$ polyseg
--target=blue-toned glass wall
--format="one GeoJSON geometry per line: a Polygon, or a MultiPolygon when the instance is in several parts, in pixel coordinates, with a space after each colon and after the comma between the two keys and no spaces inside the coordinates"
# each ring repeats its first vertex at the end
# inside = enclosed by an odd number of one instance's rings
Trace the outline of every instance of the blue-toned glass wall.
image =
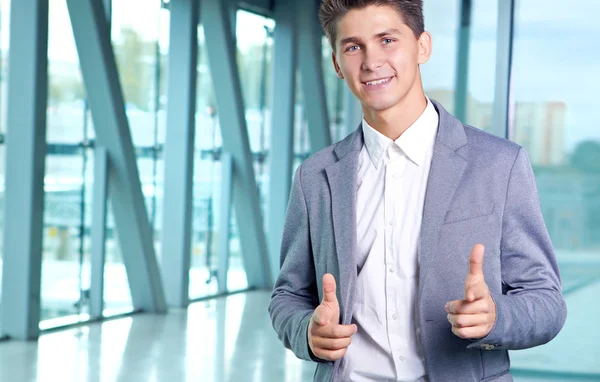
{"type": "Polygon", "coordinates": [[[430,61],[421,66],[421,70],[425,92],[431,98],[441,103],[449,112],[454,113],[464,122],[485,130],[489,130],[492,118],[495,79],[497,24],[497,1],[481,0],[429,0],[424,2],[425,29],[433,35],[433,52],[430,61]],[[456,101],[464,103],[464,113],[458,106],[456,101]]]}
{"type": "MultiPolygon", "coordinates": [[[[42,286],[42,319],[68,316],[60,322],[56,320],[42,323],[43,328],[85,319],[86,315],[75,318],[73,314],[86,313],[89,294],[90,215],[93,175],[93,150],[94,133],[82,83],[77,56],[65,2],[53,0],[50,4],[48,137],[49,149],[47,161],[44,255],[42,286]]],[[[155,230],[155,244],[159,243],[162,176],[162,143],[164,139],[164,95],[166,51],[163,46],[168,34],[167,12],[161,8],[161,0],[151,3],[130,0],[114,2],[112,9],[112,39],[126,102],[133,140],[137,150],[138,166],[150,220],[155,230]],[[149,17],[134,18],[135,10],[142,6],[149,17]]],[[[107,252],[104,278],[105,316],[131,310],[131,297],[112,216],[109,212],[107,236],[107,252]]]]}
{"type": "MultiPolygon", "coordinates": [[[[217,294],[219,258],[219,236],[222,174],[221,157],[223,153],[221,131],[219,124],[219,108],[216,102],[213,84],[208,62],[209,58],[204,41],[204,31],[201,24],[199,30],[198,84],[197,99],[194,174],[192,246],[189,293],[191,299],[217,294]]],[[[238,11],[236,17],[237,58],[244,101],[246,109],[245,113],[257,184],[259,188],[261,210],[266,217],[266,203],[268,196],[268,158],[270,131],[270,107],[272,43],[273,20],[243,11],[238,11]]],[[[228,292],[246,288],[248,284],[243,264],[235,214],[232,208],[229,264],[227,282],[228,292]]]]}
{"type": "Polygon", "coordinates": [[[424,4],[425,29],[432,34],[433,46],[432,55],[429,61],[420,67],[425,93],[431,98],[441,103],[450,113],[454,113],[454,98],[456,87],[456,60],[458,48],[458,33],[460,9],[460,0],[426,0],[424,4]]]}
{"type": "MultiPolygon", "coordinates": [[[[322,51],[321,63],[323,70],[323,79],[325,86],[325,91],[327,107],[329,118],[329,131],[332,138],[332,142],[336,142],[344,138],[347,134],[345,123],[346,121],[344,98],[345,94],[345,82],[337,77],[331,58],[331,47],[325,36],[322,36],[321,42],[322,46],[322,51]]],[[[308,157],[313,152],[310,146],[310,141],[308,123],[305,113],[305,97],[301,81],[301,74],[298,70],[297,76],[296,97],[296,105],[294,136],[294,171],[302,161],[308,157]]],[[[303,56],[298,59],[302,60],[303,56]]]]}
{"type": "MultiPolygon", "coordinates": [[[[154,235],[154,247],[160,259],[160,238],[162,219],[163,149],[166,120],[166,64],[168,48],[169,17],[160,0],[147,1],[139,0],[121,0],[112,2],[111,36],[121,83],[124,95],[133,143],[136,150],[137,163],[146,207],[154,235]],[[137,17],[140,9],[144,9],[144,17],[137,17]]],[[[127,278],[110,207],[109,209],[106,254],[105,279],[105,316],[119,313],[132,309],[127,278]]]]}
{"type": "Polygon", "coordinates": [[[190,299],[202,297],[217,293],[217,281],[215,277],[217,270],[217,250],[216,246],[220,199],[221,171],[220,155],[222,151],[222,140],[218,121],[217,108],[211,75],[209,69],[203,28],[200,24],[198,28],[199,37],[197,87],[196,126],[195,143],[192,229],[192,247],[190,267],[190,282],[189,289],[190,299]]]}
{"type": "Polygon", "coordinates": [[[332,50],[327,38],[323,35],[322,40],[322,62],[328,110],[330,122],[330,132],[332,137],[332,141],[336,142],[342,139],[346,136],[346,115],[344,112],[344,93],[346,85],[344,81],[338,78],[331,58],[332,50]]]}
{"type": "MultiPolygon", "coordinates": [[[[294,150],[292,178],[296,169],[300,164],[304,160],[310,155],[310,143],[308,127],[308,123],[305,116],[305,107],[304,96],[301,84],[301,75],[299,69],[296,74],[296,102],[293,145],[294,150]]],[[[302,59],[300,56],[298,60],[302,59]]]]}
{"type": "MultiPolygon", "coordinates": [[[[94,133],[82,83],[77,56],[65,2],[53,0],[50,4],[48,140],[49,146],[47,161],[44,255],[42,285],[42,319],[60,317],[65,319],[42,322],[40,327],[45,328],[89,318],[85,314],[78,317],[72,315],[88,311],[90,269],[89,265],[91,208],[93,173],[93,151],[94,133]]],[[[151,3],[130,0],[114,2],[112,9],[112,39],[126,102],[133,140],[136,147],[141,180],[150,220],[155,230],[155,248],[159,250],[161,192],[162,188],[162,144],[164,140],[164,96],[166,51],[163,44],[168,37],[168,12],[161,8],[161,0],[151,3]],[[134,10],[143,7],[150,16],[143,18],[134,18],[134,10]]],[[[104,278],[105,316],[132,310],[131,297],[113,220],[110,213],[107,225],[107,252],[104,278]]]]}
{"type": "Polygon", "coordinates": [[[495,85],[496,59],[498,16],[498,0],[471,0],[470,32],[468,46],[469,51],[466,84],[466,116],[464,122],[487,131],[491,131],[495,85]]]}
{"type": "MultiPolygon", "coordinates": [[[[268,171],[269,159],[271,124],[271,106],[272,76],[273,38],[274,20],[241,10],[237,12],[236,35],[237,57],[245,109],[246,122],[256,181],[259,190],[260,206],[263,217],[264,231],[268,230],[267,210],[269,175],[268,171]]],[[[229,267],[228,286],[229,290],[241,289],[247,285],[241,262],[243,249],[239,247],[239,239],[234,230],[231,245],[231,258],[229,267]]],[[[233,225],[237,226],[234,214],[233,225]]]]}
{"type": "Polygon", "coordinates": [[[47,117],[47,135],[48,151],[46,155],[46,175],[44,181],[44,227],[42,265],[40,329],[49,328],[88,319],[87,308],[90,274],[90,235],[91,187],[93,180],[93,152],[90,144],[93,128],[87,104],[72,30],[66,5],[63,1],[50,0],[49,7],[48,74],[49,79],[47,117]]]}
{"type": "Polygon", "coordinates": [[[600,54],[597,48],[600,34],[596,15],[600,14],[600,2],[593,0],[566,2],[554,0],[516,1],[514,25],[513,72],[510,121],[511,125],[510,137],[527,150],[535,172],[543,214],[555,248],[563,282],[563,290],[568,308],[568,318],[563,330],[556,339],[547,345],[526,351],[512,353],[512,367],[520,374],[537,376],[541,379],[582,380],[600,380],[600,329],[597,325],[600,303],[597,297],[600,292],[600,147],[600,133],[596,116],[597,102],[594,96],[600,85],[598,70],[600,63],[600,54]]]}

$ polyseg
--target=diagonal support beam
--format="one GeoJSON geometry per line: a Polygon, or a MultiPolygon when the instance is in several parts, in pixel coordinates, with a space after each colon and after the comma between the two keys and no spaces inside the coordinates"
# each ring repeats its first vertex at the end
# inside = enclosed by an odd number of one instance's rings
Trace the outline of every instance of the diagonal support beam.
{"type": "Polygon", "coordinates": [[[40,303],[40,287],[42,252],[44,197],[44,179],[46,144],[47,64],[48,24],[48,0],[21,0],[11,2],[10,44],[8,90],[8,102],[6,160],[10,164],[6,169],[5,213],[1,316],[1,332],[17,340],[37,339],[39,331],[40,303]]]}
{"type": "Polygon", "coordinates": [[[315,152],[330,145],[332,141],[331,137],[322,63],[322,34],[318,19],[318,1],[310,0],[298,7],[298,23],[303,27],[299,29],[299,61],[305,108],[305,113],[308,123],[311,152],[315,152]]]}
{"type": "Polygon", "coordinates": [[[269,197],[269,232],[268,236],[270,261],[273,283],[276,278],[279,268],[279,255],[285,217],[291,186],[293,159],[293,142],[295,107],[297,59],[297,43],[298,25],[296,21],[297,1],[276,0],[274,6],[274,13],[276,25],[274,32],[274,64],[273,83],[277,83],[273,90],[272,123],[273,128],[271,134],[270,167],[269,180],[270,184],[269,197]]]}
{"type": "Polygon", "coordinates": [[[469,68],[469,62],[471,39],[472,0],[462,0],[461,7],[460,25],[458,35],[458,48],[456,74],[455,111],[454,112],[455,117],[464,123],[467,123],[468,78],[469,68]]]}
{"type": "Polygon", "coordinates": [[[170,27],[167,122],[165,149],[165,168],[162,248],[162,269],[168,306],[187,307],[189,299],[189,274],[191,249],[193,176],[197,69],[197,52],[198,44],[197,31],[199,19],[199,0],[171,0],[170,5],[171,22],[170,27]]]}
{"type": "Polygon", "coordinates": [[[93,208],[91,234],[92,249],[91,254],[91,275],[90,298],[90,316],[93,318],[98,318],[103,316],[104,306],[104,284],[106,229],[107,207],[108,171],[109,167],[107,151],[104,147],[95,147],[94,169],[93,208]]]}
{"type": "Polygon", "coordinates": [[[236,59],[228,2],[217,0],[201,0],[201,20],[204,26],[210,68],[215,84],[215,92],[223,141],[224,150],[232,154],[233,164],[233,197],[239,229],[239,233],[247,279],[250,287],[271,288],[269,264],[259,199],[250,149],[239,75],[236,59]]]}
{"type": "Polygon", "coordinates": [[[105,11],[100,1],[92,0],[67,0],[67,4],[79,57],[84,82],[86,87],[96,134],[97,145],[106,147],[111,164],[109,175],[109,194],[111,198],[115,221],[130,287],[134,308],[154,312],[166,312],[166,305],[161,278],[153,245],[153,235],[143,197],[129,125],[125,111],[123,94],[120,84],[105,11]]]}

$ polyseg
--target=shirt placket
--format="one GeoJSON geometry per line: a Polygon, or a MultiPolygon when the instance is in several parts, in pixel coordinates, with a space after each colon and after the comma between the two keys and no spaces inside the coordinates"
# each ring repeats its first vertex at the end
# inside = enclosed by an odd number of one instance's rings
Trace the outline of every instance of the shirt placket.
{"type": "Polygon", "coordinates": [[[400,322],[400,315],[398,309],[398,296],[397,292],[401,288],[399,275],[397,254],[394,248],[398,246],[396,240],[399,227],[399,218],[396,213],[398,203],[402,197],[399,185],[399,175],[401,171],[401,158],[391,152],[392,148],[390,148],[389,159],[386,165],[385,184],[385,209],[386,227],[385,236],[386,240],[385,247],[386,275],[386,305],[387,317],[388,339],[397,375],[399,371],[400,363],[404,361],[404,356],[401,350],[402,340],[398,334],[400,322]]]}

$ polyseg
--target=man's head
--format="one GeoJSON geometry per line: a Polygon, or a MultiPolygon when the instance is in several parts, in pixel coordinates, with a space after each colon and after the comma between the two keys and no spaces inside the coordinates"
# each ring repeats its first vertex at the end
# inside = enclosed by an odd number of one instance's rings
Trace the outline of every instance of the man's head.
{"type": "Polygon", "coordinates": [[[417,39],[424,31],[423,0],[323,0],[319,10],[319,18],[324,31],[331,45],[334,52],[336,51],[337,21],[344,16],[351,10],[365,8],[369,6],[388,6],[395,9],[402,18],[404,22],[412,31],[417,39]]]}
{"type": "Polygon", "coordinates": [[[321,23],[333,49],[332,59],[339,77],[345,79],[350,89],[361,102],[366,115],[369,111],[378,112],[388,109],[398,104],[403,100],[414,100],[422,96],[422,88],[419,70],[419,64],[425,63],[429,58],[431,51],[431,36],[424,29],[422,0],[323,0],[319,12],[321,23]]]}

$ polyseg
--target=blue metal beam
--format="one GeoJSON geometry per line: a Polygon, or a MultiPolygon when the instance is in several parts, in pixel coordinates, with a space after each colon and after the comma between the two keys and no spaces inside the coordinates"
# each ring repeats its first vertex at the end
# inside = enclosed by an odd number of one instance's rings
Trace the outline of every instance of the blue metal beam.
{"type": "Polygon", "coordinates": [[[467,123],[468,78],[469,68],[471,26],[472,6],[472,0],[462,0],[461,7],[461,14],[459,22],[457,63],[455,99],[455,108],[454,113],[457,119],[461,120],[463,123],[467,123]]]}
{"type": "Polygon", "coordinates": [[[37,338],[39,333],[41,265],[42,257],[45,159],[46,149],[47,61],[48,27],[48,0],[22,0],[11,2],[10,45],[8,89],[6,162],[10,164],[6,169],[4,243],[1,315],[1,332],[13,338],[24,340],[37,338]]]}
{"type": "Polygon", "coordinates": [[[110,29],[112,18],[112,0],[103,0],[103,3],[105,15],[109,25],[109,32],[111,28],[110,29]]]}
{"type": "Polygon", "coordinates": [[[229,4],[229,9],[231,20],[231,24],[230,22],[234,45],[235,46],[237,46],[237,38],[236,33],[237,21],[238,1],[236,0],[227,0],[229,4]]]}
{"type": "Polygon", "coordinates": [[[91,256],[91,274],[90,297],[90,316],[94,318],[103,317],[104,297],[104,277],[105,255],[106,232],[107,204],[108,176],[108,169],[109,167],[107,150],[103,147],[95,147],[94,168],[93,207],[91,234],[92,251],[91,256]]]}
{"type": "Polygon", "coordinates": [[[109,194],[111,198],[116,227],[118,231],[123,259],[129,282],[134,308],[154,312],[166,312],[166,305],[162,283],[153,245],[153,234],[144,202],[128,120],[125,111],[123,94],[119,80],[105,12],[101,2],[94,0],[67,0],[67,4],[79,57],[83,77],[87,92],[96,134],[96,141],[99,146],[106,147],[111,164],[109,175],[109,194]]]}
{"type": "Polygon", "coordinates": [[[270,288],[272,284],[270,279],[269,262],[263,225],[263,220],[259,204],[259,198],[250,149],[239,75],[236,58],[228,3],[217,0],[202,0],[201,5],[201,20],[204,27],[210,70],[215,83],[215,92],[224,150],[232,154],[233,160],[233,196],[239,229],[239,235],[249,287],[270,288]]]}
{"type": "Polygon", "coordinates": [[[198,45],[197,30],[199,19],[199,0],[170,0],[170,26],[167,122],[165,146],[165,161],[163,211],[162,252],[161,261],[167,301],[170,306],[187,307],[189,298],[189,275],[191,248],[193,176],[195,131],[196,90],[198,45]]]}
{"type": "Polygon", "coordinates": [[[232,165],[232,158],[231,154],[226,152],[221,157],[221,191],[218,244],[217,246],[218,260],[218,270],[217,274],[218,286],[218,293],[227,293],[228,272],[230,252],[229,247],[231,214],[233,166],[232,165]]]}
{"type": "Polygon", "coordinates": [[[293,161],[293,146],[295,107],[297,60],[297,44],[298,26],[296,21],[297,5],[296,1],[282,0],[275,0],[274,15],[275,19],[274,40],[273,83],[278,85],[273,88],[272,113],[272,124],[271,139],[269,180],[270,184],[268,207],[269,219],[269,229],[268,236],[270,261],[272,274],[271,279],[275,281],[279,267],[279,255],[285,217],[291,185],[293,161]]]}

